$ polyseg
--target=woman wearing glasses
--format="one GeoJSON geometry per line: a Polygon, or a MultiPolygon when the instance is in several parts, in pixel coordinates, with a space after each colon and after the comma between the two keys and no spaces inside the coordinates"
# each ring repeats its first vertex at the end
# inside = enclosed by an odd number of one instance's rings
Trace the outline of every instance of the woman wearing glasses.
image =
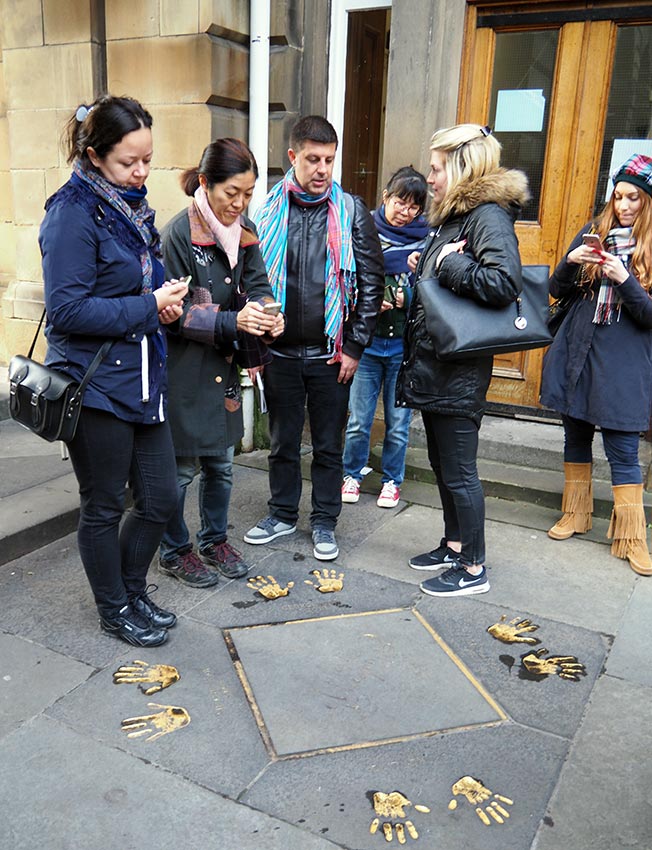
{"type": "Polygon", "coordinates": [[[344,471],[342,500],[345,504],[358,502],[363,468],[368,462],[372,425],[381,387],[383,391],[385,430],[382,453],[382,487],[377,503],[379,507],[392,508],[398,504],[400,486],[403,481],[411,410],[394,406],[396,379],[403,356],[402,337],[411,295],[412,276],[407,265],[408,255],[421,247],[427,233],[427,224],[422,215],[427,197],[427,186],[424,176],[408,165],[398,170],[390,179],[382,195],[382,204],[373,214],[383,251],[385,266],[385,292],[374,338],[363,354],[352,383],[349,402],[350,415],[347,426],[343,461],[344,471]]]}

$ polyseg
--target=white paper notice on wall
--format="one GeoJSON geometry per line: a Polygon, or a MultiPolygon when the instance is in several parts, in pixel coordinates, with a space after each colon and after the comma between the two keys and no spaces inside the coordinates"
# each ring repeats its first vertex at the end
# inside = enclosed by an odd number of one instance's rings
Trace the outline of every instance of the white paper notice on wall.
{"type": "Polygon", "coordinates": [[[526,90],[502,90],[498,91],[494,128],[495,132],[541,132],[543,125],[546,100],[541,89],[528,89],[526,90]]]}
{"type": "Polygon", "coordinates": [[[646,156],[652,157],[652,139],[615,139],[613,142],[613,148],[609,168],[609,176],[605,193],[605,202],[609,200],[613,190],[613,185],[611,177],[629,158],[635,154],[642,154],[646,156]]]}

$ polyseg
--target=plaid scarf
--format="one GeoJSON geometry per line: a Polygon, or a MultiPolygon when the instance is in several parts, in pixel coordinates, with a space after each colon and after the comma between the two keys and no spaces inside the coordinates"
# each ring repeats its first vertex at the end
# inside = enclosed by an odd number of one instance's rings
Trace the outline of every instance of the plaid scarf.
{"type": "Polygon", "coordinates": [[[287,276],[287,247],[290,192],[299,203],[308,207],[328,201],[328,217],[324,304],[325,334],[329,341],[329,351],[333,352],[336,360],[341,360],[344,323],[357,300],[356,267],[352,241],[352,223],[345,206],[344,193],[340,185],[333,182],[328,191],[319,196],[307,194],[296,181],[294,169],[290,169],[282,180],[270,191],[264,203],[253,216],[261,238],[261,251],[275,299],[285,307],[287,276]]]}
{"type": "MultiPolygon", "coordinates": [[[[604,275],[602,275],[593,322],[597,324],[611,324],[614,315],[619,322],[622,304],[621,299],[611,280],[604,275]]],[[[635,248],[636,242],[633,236],[631,227],[621,227],[611,229],[604,240],[605,251],[619,257],[627,270],[629,270],[630,260],[635,248]]]]}

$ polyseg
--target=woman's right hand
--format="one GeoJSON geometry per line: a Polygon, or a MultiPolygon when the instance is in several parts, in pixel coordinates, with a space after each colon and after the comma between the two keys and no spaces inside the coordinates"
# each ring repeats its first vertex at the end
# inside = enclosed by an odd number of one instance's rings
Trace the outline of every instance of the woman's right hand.
{"type": "Polygon", "coordinates": [[[246,332],[255,336],[262,336],[269,332],[271,336],[273,331],[276,331],[275,336],[279,335],[282,327],[283,319],[282,315],[276,316],[265,313],[261,304],[255,301],[245,303],[244,307],[237,313],[236,323],[238,330],[246,332]]]}
{"type": "Polygon", "coordinates": [[[566,259],[568,263],[575,264],[598,263],[602,263],[603,259],[602,252],[596,250],[584,244],[580,244],[568,254],[566,259]]]}
{"type": "Polygon", "coordinates": [[[160,313],[168,307],[173,306],[182,306],[182,302],[188,291],[188,284],[177,280],[166,282],[158,289],[153,293],[157,303],[157,312],[160,313]]]}
{"type": "Polygon", "coordinates": [[[408,267],[410,271],[414,273],[416,270],[419,259],[421,255],[421,251],[414,251],[408,255],[407,262],[408,267]]]}

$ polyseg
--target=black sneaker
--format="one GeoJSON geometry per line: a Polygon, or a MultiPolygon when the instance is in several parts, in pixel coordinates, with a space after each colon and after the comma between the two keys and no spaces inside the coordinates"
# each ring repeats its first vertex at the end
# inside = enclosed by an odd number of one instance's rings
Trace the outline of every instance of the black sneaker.
{"type": "Polygon", "coordinates": [[[216,585],[220,581],[217,573],[208,570],[196,553],[191,550],[173,560],[159,559],[159,572],[174,577],[184,584],[196,588],[204,588],[216,585]]]}
{"type": "Polygon", "coordinates": [[[224,540],[221,544],[212,544],[204,549],[201,549],[199,554],[203,562],[215,568],[225,577],[231,579],[237,579],[246,575],[251,567],[243,559],[241,553],[224,540]]]}
{"type": "Polygon", "coordinates": [[[448,547],[446,538],[442,538],[439,547],[429,552],[412,557],[408,562],[409,566],[414,569],[431,571],[440,567],[454,563],[457,563],[458,553],[448,547]]]}
{"type": "Polygon", "coordinates": [[[484,593],[490,590],[490,585],[487,578],[486,570],[483,566],[482,572],[476,576],[472,575],[460,564],[456,563],[441,574],[425,581],[420,584],[421,591],[429,595],[440,597],[470,595],[484,593]]]}
{"type": "Polygon", "coordinates": [[[177,616],[173,613],[162,609],[153,602],[149,595],[159,589],[153,584],[146,587],[144,591],[138,594],[131,594],[129,597],[130,604],[134,610],[148,619],[152,627],[157,628],[171,628],[177,623],[177,616]]]}
{"type": "Polygon", "coordinates": [[[154,628],[147,618],[132,608],[130,604],[125,604],[115,616],[100,615],[100,626],[102,630],[135,646],[142,647],[154,647],[165,643],[168,638],[168,631],[164,628],[154,628]]]}

